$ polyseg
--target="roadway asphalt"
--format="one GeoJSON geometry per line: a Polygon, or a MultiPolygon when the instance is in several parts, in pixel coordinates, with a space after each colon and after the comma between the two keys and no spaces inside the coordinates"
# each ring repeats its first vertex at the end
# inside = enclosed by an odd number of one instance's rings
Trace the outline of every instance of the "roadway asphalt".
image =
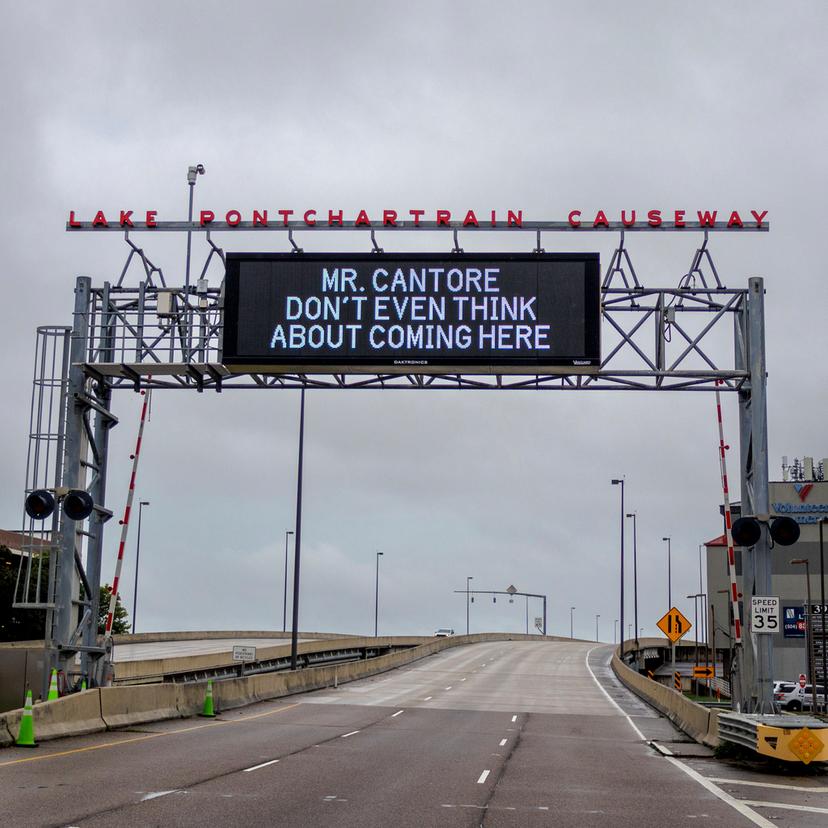
{"type": "Polygon", "coordinates": [[[827,789],[811,778],[783,780],[784,793],[739,769],[718,763],[678,734],[671,725],[621,687],[606,667],[610,648],[578,642],[494,642],[455,648],[376,678],[224,713],[217,720],[179,720],[109,733],[45,743],[34,751],[15,747],[0,752],[0,809],[3,824],[18,826],[314,826],[359,826],[363,828],[446,826],[672,826],[704,823],[707,828],[735,828],[752,825],[825,826],[828,809],[820,813],[827,789]]]}

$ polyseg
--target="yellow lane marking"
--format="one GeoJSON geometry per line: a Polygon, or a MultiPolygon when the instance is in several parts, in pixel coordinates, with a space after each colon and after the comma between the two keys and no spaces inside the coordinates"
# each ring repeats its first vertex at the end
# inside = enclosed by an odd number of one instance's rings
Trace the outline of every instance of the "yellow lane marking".
{"type": "Polygon", "coordinates": [[[301,703],[295,703],[269,711],[244,717],[240,719],[228,720],[219,720],[189,727],[134,737],[101,744],[7,761],[0,763],[0,767],[43,760],[85,752],[103,749],[165,736],[181,734],[213,726],[217,724],[240,724],[255,719],[280,713],[298,706],[301,703]]]}

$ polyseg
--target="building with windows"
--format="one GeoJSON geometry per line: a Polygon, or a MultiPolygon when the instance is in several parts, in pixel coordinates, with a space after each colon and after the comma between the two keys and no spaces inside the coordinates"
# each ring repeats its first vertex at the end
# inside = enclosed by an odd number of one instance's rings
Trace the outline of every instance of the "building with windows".
{"type": "MultiPolygon", "coordinates": [[[[781,618],[779,631],[773,634],[774,666],[773,679],[778,680],[795,680],[802,672],[810,682],[812,677],[809,667],[806,629],[808,625],[806,568],[810,575],[811,612],[816,633],[814,637],[817,680],[822,677],[821,621],[828,609],[823,606],[822,594],[820,532],[822,526],[824,546],[828,546],[828,482],[825,478],[826,459],[816,465],[811,458],[796,460],[789,467],[786,457],[783,461],[782,480],[769,483],[770,518],[784,515],[795,519],[800,527],[800,538],[793,546],[773,546],[772,595],[780,598],[781,618]],[[796,559],[808,561],[808,565],[790,563],[796,559]]],[[[726,649],[730,633],[729,576],[727,570],[727,551],[725,535],[706,542],[708,608],[711,604],[716,626],[716,647],[726,649]]],[[[750,607],[741,606],[744,645],[750,646],[750,607]]],[[[742,590],[742,557],[745,551],[736,547],[736,575],[740,594],[742,590]]],[[[734,518],[738,516],[738,503],[733,506],[734,518]]],[[[828,556],[828,549],[822,548],[823,557],[828,556]]],[[[828,596],[828,577],[824,589],[828,596]]]]}

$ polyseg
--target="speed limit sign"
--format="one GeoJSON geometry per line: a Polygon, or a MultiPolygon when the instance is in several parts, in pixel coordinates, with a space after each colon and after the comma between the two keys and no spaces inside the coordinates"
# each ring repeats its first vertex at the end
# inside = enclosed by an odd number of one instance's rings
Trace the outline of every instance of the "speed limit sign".
{"type": "Polygon", "coordinates": [[[751,628],[754,633],[778,633],[780,629],[780,599],[777,597],[769,597],[753,596],[751,600],[751,628]]]}

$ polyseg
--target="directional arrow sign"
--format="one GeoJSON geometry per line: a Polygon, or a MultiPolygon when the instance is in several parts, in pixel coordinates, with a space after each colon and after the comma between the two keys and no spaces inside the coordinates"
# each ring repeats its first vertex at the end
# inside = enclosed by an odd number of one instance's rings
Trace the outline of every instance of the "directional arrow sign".
{"type": "Polygon", "coordinates": [[[692,625],[677,608],[672,607],[656,624],[673,644],[680,639],[691,629],[692,625]]]}
{"type": "Polygon", "coordinates": [[[711,679],[715,677],[714,672],[714,666],[699,666],[693,668],[693,678],[711,679]]]}

